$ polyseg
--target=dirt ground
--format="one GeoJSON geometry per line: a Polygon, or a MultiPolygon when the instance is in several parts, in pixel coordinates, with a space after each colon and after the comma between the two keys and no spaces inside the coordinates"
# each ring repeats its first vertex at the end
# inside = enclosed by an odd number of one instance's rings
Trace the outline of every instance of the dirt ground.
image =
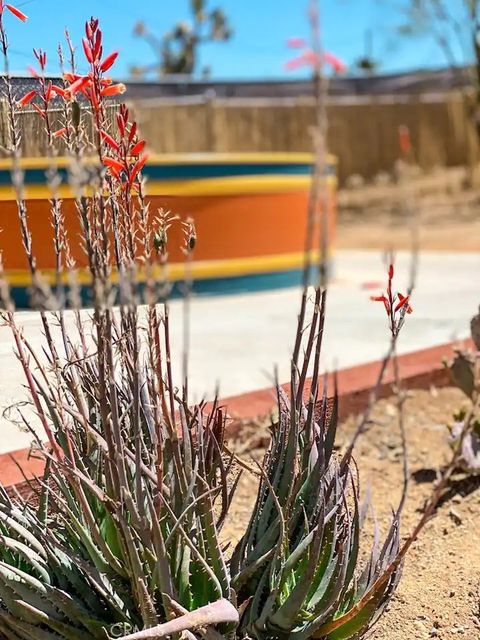
{"type": "Polygon", "coordinates": [[[434,175],[413,178],[398,184],[373,184],[341,189],[338,195],[338,219],[336,245],[338,249],[384,249],[387,242],[395,249],[408,249],[411,245],[411,228],[407,222],[409,210],[416,212],[421,248],[427,250],[480,251],[480,189],[465,188],[465,172],[460,169],[437,171],[434,175]]]}
{"type": "MultiPolygon", "coordinates": [[[[455,476],[445,500],[409,553],[401,582],[390,606],[371,634],[372,640],[421,640],[425,639],[452,640],[462,637],[468,640],[478,640],[480,636],[480,478],[468,478],[460,474],[455,476]]],[[[425,391],[412,391],[406,406],[406,426],[408,433],[411,480],[409,495],[402,523],[404,535],[412,529],[429,494],[438,469],[447,461],[450,450],[446,439],[447,431],[445,424],[451,420],[452,413],[465,404],[464,396],[457,388],[425,391]]],[[[364,435],[357,448],[356,458],[364,487],[371,485],[373,503],[379,523],[385,527],[392,507],[397,503],[402,482],[401,451],[397,427],[396,409],[391,399],[379,401],[374,411],[372,428],[364,435]]],[[[246,472],[241,479],[230,516],[222,535],[224,539],[237,540],[248,519],[256,492],[256,480],[246,472]]],[[[260,456],[266,441],[265,427],[251,426],[248,431],[252,451],[246,451],[245,432],[235,446],[242,455],[260,456]]],[[[338,444],[347,438],[355,423],[354,416],[339,428],[338,444]]]]}

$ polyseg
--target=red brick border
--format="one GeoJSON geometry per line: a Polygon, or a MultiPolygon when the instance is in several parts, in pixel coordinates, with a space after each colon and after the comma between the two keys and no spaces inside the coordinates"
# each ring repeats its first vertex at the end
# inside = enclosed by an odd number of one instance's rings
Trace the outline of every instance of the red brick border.
{"type": "Polygon", "coordinates": [[[39,459],[32,456],[29,449],[22,449],[4,454],[0,454],[0,482],[3,486],[7,487],[23,483],[26,478],[30,479],[41,474],[44,468],[44,463],[39,459]]]}
{"type": "MultiPolygon", "coordinates": [[[[401,378],[408,388],[418,388],[425,389],[431,386],[447,386],[450,382],[448,373],[442,363],[443,358],[451,356],[455,347],[462,345],[472,348],[474,344],[469,340],[462,342],[447,343],[431,348],[417,351],[400,356],[399,361],[401,378]]],[[[353,413],[357,413],[364,408],[372,388],[376,381],[381,365],[380,360],[369,363],[344,369],[338,372],[338,379],[340,402],[340,415],[342,419],[353,413]]],[[[231,431],[236,432],[241,430],[242,422],[251,418],[268,415],[275,403],[275,393],[273,388],[267,388],[224,399],[222,404],[228,408],[229,415],[233,420],[231,431]]],[[[41,473],[43,466],[41,461],[29,455],[29,449],[24,449],[0,455],[0,483],[7,487],[21,483],[25,480],[19,467],[27,478],[31,478],[41,473]]],[[[388,367],[379,396],[384,397],[390,394],[393,378],[392,367],[388,367]]]]}
{"type": "MultiPolygon", "coordinates": [[[[438,346],[409,353],[399,357],[400,375],[407,387],[428,389],[431,385],[444,386],[449,385],[449,375],[441,361],[446,357],[451,357],[455,348],[459,346],[474,348],[471,339],[443,344],[438,346]]],[[[344,417],[358,411],[358,405],[362,404],[361,398],[367,398],[371,389],[376,382],[381,366],[381,361],[375,361],[343,369],[338,372],[339,395],[342,401],[342,413],[344,417]]],[[[264,389],[227,398],[223,401],[232,418],[243,420],[256,416],[268,414],[275,402],[274,388],[264,389]]],[[[380,393],[381,398],[390,394],[393,377],[392,367],[388,367],[380,393]]]]}

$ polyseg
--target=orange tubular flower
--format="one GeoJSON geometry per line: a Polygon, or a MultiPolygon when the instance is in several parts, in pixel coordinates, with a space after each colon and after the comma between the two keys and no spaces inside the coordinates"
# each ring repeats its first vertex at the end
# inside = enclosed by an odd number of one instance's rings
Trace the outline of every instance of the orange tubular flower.
{"type": "Polygon", "coordinates": [[[81,78],[82,76],[68,72],[66,72],[63,77],[64,77],[65,80],[71,83],[73,83],[77,80],[81,78]]]}
{"type": "Polygon", "coordinates": [[[104,165],[118,172],[120,172],[124,170],[124,165],[119,161],[113,158],[109,157],[105,157],[103,160],[104,165]]]}
{"type": "Polygon", "coordinates": [[[53,86],[51,81],[50,80],[45,91],[45,98],[47,102],[51,99],[53,91],[53,86]]]}
{"type": "Polygon", "coordinates": [[[341,74],[347,72],[347,67],[345,63],[339,58],[333,54],[329,52],[324,52],[323,59],[326,64],[330,65],[336,74],[341,74]]]}
{"type": "Polygon", "coordinates": [[[86,59],[87,57],[88,62],[92,63],[93,61],[93,54],[87,40],[85,38],[82,40],[83,48],[85,53],[86,59]]]}
{"type": "MultiPolygon", "coordinates": [[[[23,22],[27,22],[28,18],[25,14],[15,7],[9,4],[5,4],[4,6],[16,17],[23,22]]],[[[0,7],[0,11],[3,11],[3,7],[0,7]]]]}
{"type": "Polygon", "coordinates": [[[64,135],[67,131],[67,129],[66,128],[62,128],[53,133],[53,137],[55,138],[58,138],[64,135]]]}
{"type": "Polygon", "coordinates": [[[382,296],[371,296],[370,299],[375,302],[381,302],[384,304],[387,315],[391,314],[390,313],[390,305],[388,300],[386,296],[384,295],[380,295],[382,296]]]}
{"type": "Polygon", "coordinates": [[[410,306],[409,302],[410,296],[404,296],[400,293],[396,294],[398,295],[399,301],[394,310],[396,312],[405,307],[405,309],[406,313],[410,314],[413,312],[413,308],[410,306]]]}
{"type": "Polygon", "coordinates": [[[52,85],[51,89],[53,93],[54,93],[60,96],[61,97],[65,97],[65,90],[62,88],[56,85],[52,85]]]}
{"type": "Polygon", "coordinates": [[[18,105],[23,107],[30,103],[35,96],[37,95],[37,91],[36,90],[32,90],[26,94],[21,98],[18,101],[18,105]]]}
{"type": "Polygon", "coordinates": [[[34,47],[33,52],[36,58],[39,63],[41,70],[44,71],[46,66],[47,56],[45,52],[40,49],[41,50],[37,50],[34,47]]]}
{"type": "Polygon", "coordinates": [[[93,51],[93,57],[95,61],[97,61],[99,57],[100,54],[101,56],[102,42],[102,32],[99,28],[95,35],[95,39],[93,51]]]}
{"type": "Polygon", "coordinates": [[[131,126],[128,138],[128,143],[131,144],[135,137],[137,132],[137,123],[135,122],[133,122],[131,126]]]}
{"type": "Polygon", "coordinates": [[[114,51],[106,57],[100,65],[101,72],[105,72],[112,67],[116,60],[118,56],[119,55],[117,51],[114,51]]]}
{"type": "Polygon", "coordinates": [[[109,172],[117,181],[121,181],[121,176],[119,171],[113,167],[109,167],[109,172]]]}
{"type": "Polygon", "coordinates": [[[100,133],[102,138],[105,143],[113,149],[118,152],[120,149],[120,145],[106,132],[102,130],[100,133]]]}
{"type": "Polygon", "coordinates": [[[130,152],[132,156],[135,156],[140,154],[143,150],[146,144],[146,140],[139,140],[133,147],[130,152]]]}
{"type": "Polygon", "coordinates": [[[139,172],[141,171],[145,164],[148,159],[148,154],[144,154],[143,156],[139,158],[133,166],[130,177],[130,183],[132,184],[135,180],[139,172]]]}
{"type": "Polygon", "coordinates": [[[395,273],[393,262],[391,262],[388,267],[388,274],[387,293],[377,296],[373,296],[369,299],[376,302],[382,302],[385,308],[385,310],[390,319],[392,334],[399,330],[399,322],[403,322],[404,313],[411,314],[413,310],[409,303],[410,295],[405,296],[399,292],[395,293],[393,291],[393,281],[395,273]],[[397,313],[402,312],[399,319],[397,319],[397,313]]]}
{"type": "Polygon", "coordinates": [[[87,21],[85,25],[85,30],[87,38],[91,39],[93,35],[93,32],[90,23],[87,21]]]}
{"type": "Polygon", "coordinates": [[[104,96],[113,96],[125,93],[126,89],[126,88],[125,84],[121,83],[117,84],[104,87],[101,91],[101,95],[104,96]]]}
{"type": "Polygon", "coordinates": [[[83,76],[73,82],[68,88],[66,92],[70,96],[72,96],[79,91],[91,84],[91,79],[87,76],[83,76]]]}
{"type": "Polygon", "coordinates": [[[307,46],[307,43],[305,39],[300,37],[291,37],[287,39],[287,47],[292,48],[297,48],[295,49],[303,48],[307,46]]]}
{"type": "Polygon", "coordinates": [[[121,114],[117,114],[116,118],[119,131],[122,137],[122,139],[125,134],[125,121],[121,114]]]}

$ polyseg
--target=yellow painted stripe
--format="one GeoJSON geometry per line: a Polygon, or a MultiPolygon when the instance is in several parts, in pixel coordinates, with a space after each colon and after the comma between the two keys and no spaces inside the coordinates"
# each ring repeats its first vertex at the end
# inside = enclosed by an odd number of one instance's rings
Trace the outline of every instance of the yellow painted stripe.
{"type": "MultiPolygon", "coordinates": [[[[297,152],[274,152],[272,153],[197,153],[175,154],[151,154],[148,161],[148,165],[185,164],[202,164],[207,162],[213,164],[234,163],[257,164],[273,163],[284,164],[304,164],[313,163],[314,159],[313,154],[297,152]]],[[[48,168],[50,162],[43,157],[28,158],[20,159],[20,166],[25,169],[48,168]]],[[[52,160],[57,167],[68,167],[71,161],[68,157],[59,157],[52,160]]],[[[3,158],[0,162],[0,170],[7,170],[11,168],[11,160],[3,158]]],[[[336,165],[338,161],[334,155],[327,155],[327,163],[336,165]]],[[[97,159],[93,157],[83,159],[87,163],[97,163],[97,159]]]]}
{"type": "MultiPolygon", "coordinates": [[[[266,175],[264,176],[237,176],[214,178],[147,182],[146,191],[148,196],[226,196],[264,194],[279,194],[308,189],[311,182],[310,176],[282,176],[266,175]]],[[[51,193],[45,185],[25,185],[25,199],[30,200],[47,200],[51,197],[51,193]]],[[[1,186],[0,191],[0,201],[10,201],[15,199],[15,192],[11,186],[1,186]]],[[[66,199],[74,197],[72,191],[68,185],[62,185],[58,191],[59,197],[66,199]]],[[[335,176],[327,176],[327,184],[332,187],[336,187],[337,181],[335,176]]]]}
{"type": "MultiPolygon", "coordinates": [[[[202,261],[193,263],[191,274],[194,280],[200,280],[249,275],[290,270],[303,267],[304,261],[304,252],[293,253],[226,260],[202,261]]],[[[25,270],[6,270],[5,275],[10,285],[20,287],[29,286],[31,282],[30,273],[25,270]]],[[[168,279],[172,281],[185,279],[185,265],[181,263],[175,263],[168,266],[168,279]]],[[[79,269],[76,273],[76,278],[79,284],[89,284],[91,279],[87,269],[79,269]]],[[[53,269],[42,270],[42,274],[50,284],[55,281],[55,273],[53,269]]],[[[160,278],[162,273],[159,268],[155,268],[154,277],[160,278]]],[[[138,281],[144,281],[145,273],[140,271],[138,277],[138,281]]],[[[312,261],[318,257],[318,253],[312,252],[312,261]]],[[[112,279],[117,281],[117,273],[112,273],[112,279]]],[[[68,278],[65,273],[64,283],[68,283],[68,278]]]]}

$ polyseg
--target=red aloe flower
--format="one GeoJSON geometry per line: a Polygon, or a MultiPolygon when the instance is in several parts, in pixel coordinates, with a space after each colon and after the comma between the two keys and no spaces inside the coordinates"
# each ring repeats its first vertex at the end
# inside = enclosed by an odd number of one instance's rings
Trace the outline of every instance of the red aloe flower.
{"type": "Polygon", "coordinates": [[[119,54],[116,50],[110,54],[101,62],[100,66],[101,72],[105,72],[112,67],[112,66],[115,62],[119,54]]]}
{"type": "Polygon", "coordinates": [[[117,169],[113,167],[109,167],[109,172],[116,180],[121,181],[121,175],[119,171],[117,169]]]}
{"type": "MultiPolygon", "coordinates": [[[[310,66],[314,68],[319,64],[319,56],[312,49],[307,49],[299,56],[289,61],[285,64],[285,68],[290,71],[295,70],[303,66],[310,66]]],[[[347,67],[341,59],[329,52],[326,52],[321,56],[324,63],[332,67],[333,71],[337,74],[344,73],[347,69],[347,67]]]]}
{"type": "Polygon", "coordinates": [[[101,95],[104,96],[113,96],[125,93],[126,89],[126,88],[125,84],[121,83],[117,84],[104,87],[101,91],[101,95]]]}
{"type": "Polygon", "coordinates": [[[105,143],[113,149],[118,152],[120,149],[120,145],[106,132],[102,130],[100,133],[102,138],[105,143]]]}
{"type": "MultiPolygon", "coordinates": [[[[4,7],[8,9],[13,15],[23,22],[27,22],[28,18],[25,14],[14,6],[13,6],[9,4],[5,4],[4,7]]],[[[4,11],[3,10],[3,6],[0,6],[0,12],[4,11]]]]}
{"type": "Polygon", "coordinates": [[[33,52],[37,60],[42,71],[44,71],[46,66],[47,56],[45,52],[41,50],[37,50],[34,47],[33,52]]]}
{"type": "Polygon", "coordinates": [[[393,338],[397,337],[400,330],[403,325],[406,313],[410,314],[413,310],[409,303],[410,295],[405,296],[399,292],[394,293],[393,288],[393,282],[395,271],[392,259],[388,266],[388,272],[387,293],[377,296],[372,296],[371,299],[376,302],[382,302],[388,317],[390,330],[393,338]]]}
{"type": "Polygon", "coordinates": [[[81,78],[82,76],[68,72],[65,72],[63,77],[64,77],[65,80],[71,83],[73,83],[77,80],[81,78]]]}
{"type": "Polygon", "coordinates": [[[146,140],[140,140],[133,146],[130,153],[133,156],[139,155],[143,150],[146,144],[146,140]]]}
{"type": "Polygon", "coordinates": [[[335,73],[340,74],[346,72],[347,68],[346,64],[338,57],[330,52],[325,52],[323,55],[323,59],[325,63],[331,66],[335,73]]]}
{"type": "Polygon", "coordinates": [[[138,174],[144,166],[146,162],[148,159],[148,154],[145,154],[139,158],[134,165],[131,171],[130,178],[129,180],[131,184],[134,182],[138,174]]]}
{"type": "Polygon", "coordinates": [[[316,55],[312,50],[308,49],[303,53],[299,56],[289,61],[285,65],[285,69],[290,71],[295,70],[303,66],[316,66],[318,59],[316,55]]]}
{"type": "Polygon", "coordinates": [[[93,37],[93,33],[92,28],[89,22],[87,21],[85,24],[85,32],[88,39],[90,39],[93,37]]]}
{"type": "MultiPolygon", "coordinates": [[[[131,126],[128,138],[128,143],[131,144],[134,139],[137,132],[137,123],[135,122],[133,122],[131,126]]],[[[127,116],[128,118],[128,113],[127,116]]]]}
{"type": "Polygon", "coordinates": [[[119,161],[113,158],[109,157],[104,157],[103,160],[104,165],[117,171],[120,172],[124,170],[124,165],[119,161]]]}
{"type": "Polygon", "coordinates": [[[65,97],[65,90],[57,85],[52,85],[51,88],[52,92],[53,92],[62,97],[65,97]]]}
{"type": "Polygon", "coordinates": [[[82,90],[90,84],[91,84],[91,79],[87,76],[82,76],[76,80],[67,88],[66,92],[68,96],[72,96],[79,91],[82,90]]]}
{"type": "Polygon", "coordinates": [[[84,38],[82,41],[84,52],[88,62],[92,63],[94,58],[93,57],[93,53],[87,40],[84,38]]]}
{"type": "Polygon", "coordinates": [[[409,305],[410,296],[404,296],[400,293],[396,294],[398,295],[399,301],[395,307],[394,311],[396,312],[405,307],[405,309],[406,313],[410,314],[413,312],[413,308],[409,305]]]}
{"type": "Polygon", "coordinates": [[[67,133],[67,128],[64,127],[56,131],[52,134],[54,138],[58,138],[62,136],[67,133]]]}
{"type": "Polygon", "coordinates": [[[51,81],[49,81],[45,91],[45,99],[48,103],[49,102],[52,96],[53,90],[53,85],[51,81]]]}
{"type": "Polygon", "coordinates": [[[23,107],[30,103],[35,96],[37,95],[37,91],[35,90],[31,90],[21,98],[18,101],[18,105],[23,107]]]}
{"type": "Polygon", "coordinates": [[[379,296],[371,296],[370,298],[372,301],[381,302],[384,304],[386,312],[389,316],[391,309],[390,304],[388,298],[383,294],[379,296]]]}
{"type": "Polygon", "coordinates": [[[306,41],[304,38],[298,37],[291,37],[287,39],[287,43],[286,43],[289,48],[297,48],[297,49],[306,47],[307,45],[306,41]]]}
{"type": "Polygon", "coordinates": [[[95,39],[93,51],[93,56],[96,61],[101,54],[102,52],[102,32],[103,31],[100,30],[96,31],[95,39]]]}
{"type": "Polygon", "coordinates": [[[117,123],[120,133],[122,137],[123,138],[125,134],[125,121],[121,114],[117,114],[116,120],[117,118],[117,123]]]}

